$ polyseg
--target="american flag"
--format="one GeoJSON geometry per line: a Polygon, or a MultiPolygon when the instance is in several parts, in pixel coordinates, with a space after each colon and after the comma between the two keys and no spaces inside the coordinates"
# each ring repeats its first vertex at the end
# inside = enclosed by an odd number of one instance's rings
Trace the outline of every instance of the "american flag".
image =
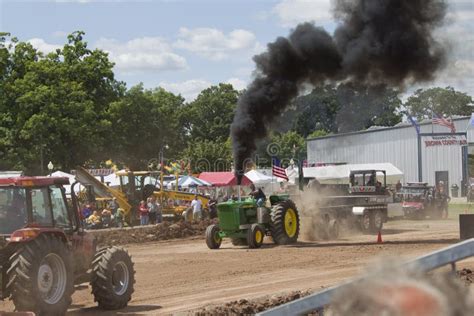
{"type": "Polygon", "coordinates": [[[274,157],[272,160],[272,174],[277,177],[281,178],[287,181],[288,181],[288,179],[285,168],[281,167],[280,161],[279,159],[274,157]]]}
{"type": "Polygon", "coordinates": [[[451,119],[447,119],[435,113],[433,113],[432,123],[450,128],[452,133],[455,133],[456,131],[454,124],[451,119]]]}

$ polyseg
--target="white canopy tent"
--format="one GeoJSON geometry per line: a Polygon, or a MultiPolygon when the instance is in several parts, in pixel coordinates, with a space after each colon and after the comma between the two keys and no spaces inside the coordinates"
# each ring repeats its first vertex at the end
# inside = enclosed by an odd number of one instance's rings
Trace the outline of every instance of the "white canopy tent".
{"type": "MultiPolygon", "coordinates": [[[[61,171],[56,171],[50,174],[53,177],[65,177],[69,179],[69,185],[65,185],[65,191],[67,195],[70,195],[71,193],[71,186],[76,180],[74,175],[61,171]]],[[[75,186],[75,193],[79,193],[81,189],[81,185],[79,184],[75,186]]]]}
{"type": "Polygon", "coordinates": [[[270,183],[274,180],[272,177],[265,174],[256,170],[252,170],[245,173],[245,176],[248,178],[256,185],[266,184],[270,183]]]}
{"type": "MultiPolygon", "coordinates": [[[[178,187],[181,188],[189,188],[206,187],[210,187],[213,185],[212,184],[202,179],[197,178],[192,176],[180,176],[178,180],[178,187]]],[[[174,189],[175,185],[176,185],[176,181],[172,181],[168,182],[167,187],[170,189],[174,189]]]]}
{"type": "Polygon", "coordinates": [[[394,185],[403,178],[403,172],[390,163],[372,163],[370,164],[351,164],[331,166],[313,167],[303,168],[303,174],[305,178],[314,178],[323,184],[349,184],[350,171],[365,170],[385,170],[387,178],[387,185],[394,185]]]}

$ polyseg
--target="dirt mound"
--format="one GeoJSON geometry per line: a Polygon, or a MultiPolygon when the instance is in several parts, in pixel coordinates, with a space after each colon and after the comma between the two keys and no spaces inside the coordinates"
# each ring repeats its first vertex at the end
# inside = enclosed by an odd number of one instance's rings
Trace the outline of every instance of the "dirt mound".
{"type": "Polygon", "coordinates": [[[215,223],[216,220],[205,220],[198,222],[186,222],[182,221],[174,223],[165,222],[155,225],[142,226],[120,229],[116,228],[90,231],[97,239],[98,245],[117,245],[137,243],[141,243],[149,241],[156,241],[174,239],[194,236],[203,235],[208,225],[215,223]]]}
{"type": "MultiPolygon", "coordinates": [[[[294,291],[287,294],[270,296],[257,299],[248,300],[246,299],[241,299],[237,301],[232,301],[223,305],[213,306],[204,308],[195,312],[196,315],[204,316],[205,315],[251,315],[275,307],[311,294],[310,290],[304,290],[302,291],[294,291]]],[[[308,315],[320,315],[316,312],[308,315]]]]}
{"type": "Polygon", "coordinates": [[[465,282],[466,285],[472,285],[470,284],[474,283],[474,272],[470,269],[465,268],[457,272],[458,276],[461,280],[465,282]]]}

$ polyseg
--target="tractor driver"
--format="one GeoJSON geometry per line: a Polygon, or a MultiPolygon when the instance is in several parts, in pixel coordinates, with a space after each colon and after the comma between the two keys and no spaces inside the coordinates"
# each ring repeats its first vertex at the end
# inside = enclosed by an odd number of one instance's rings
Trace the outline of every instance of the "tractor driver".
{"type": "Polygon", "coordinates": [[[266,197],[261,188],[257,189],[256,188],[254,184],[252,183],[250,186],[251,191],[249,195],[250,196],[254,198],[257,202],[257,206],[259,207],[264,206],[264,205],[266,201],[266,197]]]}

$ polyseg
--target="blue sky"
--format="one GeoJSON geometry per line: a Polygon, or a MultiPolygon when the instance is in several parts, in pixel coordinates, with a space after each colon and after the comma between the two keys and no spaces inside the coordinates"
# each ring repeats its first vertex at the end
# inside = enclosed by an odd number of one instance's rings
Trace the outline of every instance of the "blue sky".
{"type": "MultiPolygon", "coordinates": [[[[129,87],[142,81],[147,88],[161,86],[175,93],[180,93],[190,102],[202,89],[219,82],[230,82],[238,89],[242,89],[250,82],[253,68],[252,56],[264,50],[266,44],[281,35],[286,36],[298,22],[313,21],[331,31],[335,28],[330,11],[330,0],[193,0],[119,1],[69,0],[55,1],[22,1],[0,0],[0,30],[9,32],[21,40],[29,41],[37,48],[46,52],[64,44],[67,34],[76,30],[84,30],[90,47],[103,49],[109,52],[111,59],[116,63],[115,72],[118,79],[126,82],[129,87]]],[[[451,45],[450,63],[439,75],[436,81],[422,86],[449,85],[474,95],[474,0],[449,0],[450,8],[447,25],[437,31],[437,36],[451,45]]]]}

